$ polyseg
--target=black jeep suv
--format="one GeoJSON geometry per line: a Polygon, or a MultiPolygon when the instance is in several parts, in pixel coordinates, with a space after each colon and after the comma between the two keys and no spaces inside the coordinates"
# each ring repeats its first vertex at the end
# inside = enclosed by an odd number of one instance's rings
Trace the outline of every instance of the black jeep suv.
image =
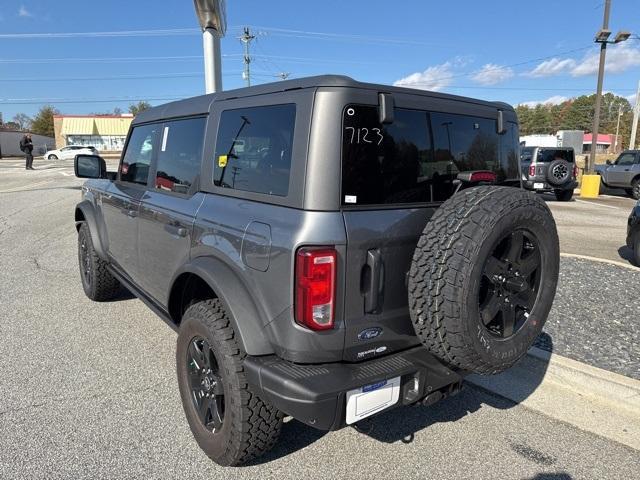
{"type": "Polygon", "coordinates": [[[425,406],[458,390],[465,373],[500,373],[522,357],[541,330],[552,304],[558,276],[559,254],[555,223],[545,203],[520,187],[516,112],[509,105],[409,89],[362,83],[340,76],[324,76],[281,82],[197,97],[156,107],[139,114],[132,124],[117,173],[108,173],[99,156],[77,155],[76,175],[87,178],[75,215],[82,286],[90,299],[107,301],[124,284],[178,332],[176,359],[179,387],[187,420],[200,447],[220,465],[239,465],[265,452],[276,442],[285,414],[318,429],[333,430],[394,407],[422,402],[425,406]]]}

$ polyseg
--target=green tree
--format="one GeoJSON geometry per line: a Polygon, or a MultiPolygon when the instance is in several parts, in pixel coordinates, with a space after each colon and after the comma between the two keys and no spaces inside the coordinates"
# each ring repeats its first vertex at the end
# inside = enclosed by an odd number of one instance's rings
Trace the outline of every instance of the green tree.
{"type": "Polygon", "coordinates": [[[31,130],[34,133],[51,137],[54,137],[54,131],[53,116],[60,112],[52,106],[46,105],[41,108],[32,121],[31,130]]]}
{"type": "Polygon", "coordinates": [[[131,114],[136,115],[143,111],[148,109],[152,107],[151,106],[148,102],[144,101],[140,101],[136,104],[131,104],[128,109],[131,114]]]}

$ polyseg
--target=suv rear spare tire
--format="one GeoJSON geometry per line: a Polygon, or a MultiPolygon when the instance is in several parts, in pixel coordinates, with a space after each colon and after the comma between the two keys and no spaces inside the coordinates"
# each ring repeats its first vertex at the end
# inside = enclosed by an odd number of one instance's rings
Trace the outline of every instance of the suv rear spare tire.
{"type": "Polygon", "coordinates": [[[553,161],[548,165],[547,172],[547,180],[551,185],[555,185],[557,186],[565,184],[571,177],[573,169],[573,165],[565,160],[558,159],[553,161]]]}
{"type": "Polygon", "coordinates": [[[512,366],[529,348],[541,331],[550,310],[556,290],[559,266],[559,245],[555,222],[546,204],[532,193],[509,187],[482,186],[463,190],[443,203],[425,227],[413,256],[408,283],[410,315],[417,335],[432,353],[449,365],[477,373],[490,374],[498,373],[512,366]]]}

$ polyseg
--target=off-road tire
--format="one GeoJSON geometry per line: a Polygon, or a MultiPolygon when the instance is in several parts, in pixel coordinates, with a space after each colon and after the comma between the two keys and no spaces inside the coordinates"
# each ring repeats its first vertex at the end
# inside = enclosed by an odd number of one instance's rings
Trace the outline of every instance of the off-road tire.
{"type": "Polygon", "coordinates": [[[87,223],[81,223],[78,233],[78,255],[80,274],[84,292],[88,298],[94,301],[107,301],[113,298],[121,289],[121,285],[117,279],[112,276],[108,269],[108,263],[98,256],[93,245],[90,230],[87,223]],[[84,263],[83,250],[86,246],[86,258],[87,264],[84,263]],[[88,274],[83,269],[88,266],[88,274]]]}
{"type": "Polygon", "coordinates": [[[188,308],[183,317],[177,342],[176,358],[178,382],[184,410],[191,430],[197,442],[204,452],[216,463],[223,466],[235,466],[244,464],[268,451],[275,445],[281,430],[283,414],[250,391],[243,366],[245,355],[239,345],[236,334],[219,299],[210,299],[195,303],[188,308]],[[201,337],[207,340],[216,359],[221,375],[224,391],[224,419],[220,431],[212,432],[206,429],[193,404],[186,363],[188,347],[195,337],[201,337]]]}
{"type": "Polygon", "coordinates": [[[634,179],[632,183],[632,188],[630,189],[631,191],[629,194],[631,197],[637,200],[640,200],[640,179],[634,179]]]}
{"type": "Polygon", "coordinates": [[[556,289],[559,266],[559,247],[556,226],[550,211],[544,202],[533,193],[510,187],[482,186],[463,190],[444,202],[429,221],[420,238],[412,260],[408,281],[410,315],[417,335],[429,351],[449,365],[477,373],[486,374],[498,373],[508,368],[524,355],[541,331],[551,307],[556,289]],[[535,236],[539,246],[540,270],[539,285],[532,308],[524,324],[511,337],[497,338],[486,331],[480,318],[479,291],[486,262],[500,238],[516,229],[523,229],[535,236]]]}
{"type": "Polygon", "coordinates": [[[632,242],[633,255],[632,259],[635,266],[640,267],[640,233],[636,233],[633,237],[632,242]]]}
{"type": "Polygon", "coordinates": [[[560,186],[566,183],[571,177],[571,173],[573,170],[573,165],[565,160],[558,159],[551,162],[548,166],[546,171],[546,175],[548,183],[555,186],[560,186]]]}
{"type": "Polygon", "coordinates": [[[556,190],[554,191],[556,199],[559,201],[567,202],[571,200],[573,196],[574,192],[573,189],[568,189],[564,190],[556,190]]]}

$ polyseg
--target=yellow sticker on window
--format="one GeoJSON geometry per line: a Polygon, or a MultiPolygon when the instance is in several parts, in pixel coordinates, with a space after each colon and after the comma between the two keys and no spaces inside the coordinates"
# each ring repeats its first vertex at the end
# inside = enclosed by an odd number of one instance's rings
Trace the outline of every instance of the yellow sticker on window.
{"type": "Polygon", "coordinates": [[[225,167],[227,164],[228,160],[228,156],[226,155],[220,155],[218,158],[218,166],[221,167],[225,167]]]}

